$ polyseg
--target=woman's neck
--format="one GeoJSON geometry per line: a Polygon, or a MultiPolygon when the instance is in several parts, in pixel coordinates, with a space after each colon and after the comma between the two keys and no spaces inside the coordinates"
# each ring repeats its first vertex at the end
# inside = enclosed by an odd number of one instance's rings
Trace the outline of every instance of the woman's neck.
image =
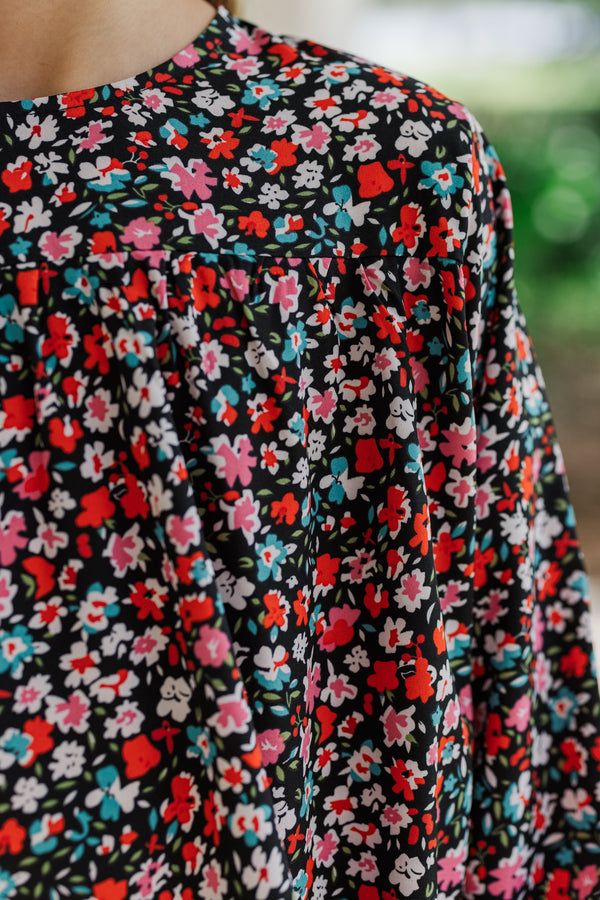
{"type": "Polygon", "coordinates": [[[72,0],[19,0],[2,6],[2,26],[0,30],[0,101],[45,96],[120,80],[153,67],[172,56],[207,27],[216,10],[205,0],[87,0],[83,3],[72,0]]]}

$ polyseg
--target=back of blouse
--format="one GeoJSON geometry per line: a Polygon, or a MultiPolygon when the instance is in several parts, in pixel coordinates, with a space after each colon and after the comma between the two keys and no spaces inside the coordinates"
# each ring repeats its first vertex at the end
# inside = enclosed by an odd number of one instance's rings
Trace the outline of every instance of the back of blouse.
{"type": "Polygon", "coordinates": [[[208,30],[162,66],[112,84],[0,107],[0,896],[249,900],[352,900],[591,897],[598,883],[600,715],[586,579],[563,464],[543,381],[516,294],[510,192],[496,151],[470,109],[427,84],[335,49],[262,30],[220,7],[208,30]]]}

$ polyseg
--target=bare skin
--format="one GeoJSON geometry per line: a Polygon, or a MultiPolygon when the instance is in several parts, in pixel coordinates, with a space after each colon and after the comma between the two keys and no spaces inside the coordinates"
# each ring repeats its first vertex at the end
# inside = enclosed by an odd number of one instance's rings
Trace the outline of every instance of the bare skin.
{"type": "Polygon", "coordinates": [[[118,81],[159,65],[196,38],[206,28],[216,11],[207,0],[80,0],[0,0],[0,102],[46,96],[118,81]]]}

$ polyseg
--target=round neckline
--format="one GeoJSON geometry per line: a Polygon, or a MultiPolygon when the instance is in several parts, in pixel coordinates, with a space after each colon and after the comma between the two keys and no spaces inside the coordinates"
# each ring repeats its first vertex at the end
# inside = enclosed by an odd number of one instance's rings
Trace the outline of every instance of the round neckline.
{"type": "Polygon", "coordinates": [[[150,81],[155,82],[157,75],[162,72],[187,74],[195,69],[204,68],[200,62],[185,65],[183,58],[186,52],[201,51],[204,56],[211,54],[219,55],[223,50],[224,26],[231,24],[233,15],[224,4],[219,3],[211,20],[193,39],[162,61],[140,72],[112,81],[30,98],[7,100],[0,100],[0,115],[11,114],[27,115],[39,109],[41,113],[49,110],[51,106],[66,114],[70,105],[81,107],[89,99],[97,95],[101,103],[104,94],[110,95],[119,90],[124,95],[130,96],[143,89],[143,82],[150,81]],[[63,103],[63,99],[72,101],[73,104],[63,103]],[[214,47],[209,46],[215,41],[214,47]]]}

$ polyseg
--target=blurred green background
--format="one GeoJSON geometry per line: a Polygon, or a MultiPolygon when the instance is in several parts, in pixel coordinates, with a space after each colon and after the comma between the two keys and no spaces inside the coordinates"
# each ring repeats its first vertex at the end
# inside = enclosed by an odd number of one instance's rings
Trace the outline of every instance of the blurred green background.
{"type": "Polygon", "coordinates": [[[356,53],[422,79],[469,106],[480,121],[503,161],[514,206],[517,288],[544,375],[564,456],[585,557],[600,604],[600,249],[600,8],[597,2],[561,0],[530,0],[421,3],[391,0],[242,0],[239,13],[277,32],[306,36],[356,53]]]}

